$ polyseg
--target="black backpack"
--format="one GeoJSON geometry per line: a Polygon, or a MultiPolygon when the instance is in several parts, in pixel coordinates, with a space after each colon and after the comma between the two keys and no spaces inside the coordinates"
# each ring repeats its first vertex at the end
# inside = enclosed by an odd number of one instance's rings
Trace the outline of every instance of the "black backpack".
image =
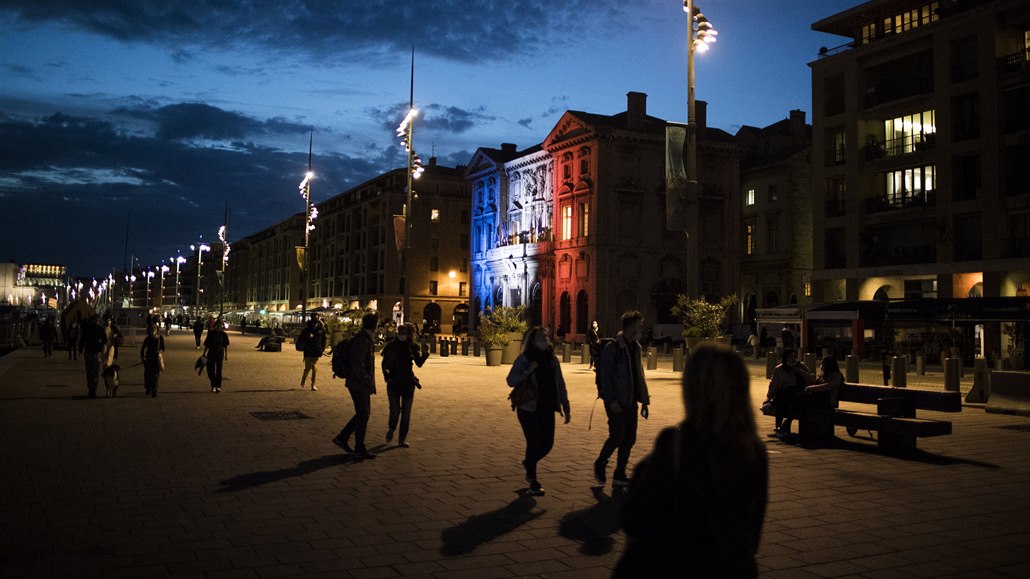
{"type": "Polygon", "coordinates": [[[349,371],[349,353],[351,342],[351,338],[341,340],[332,350],[331,366],[334,378],[347,379],[349,371]]]}
{"type": "Polygon", "coordinates": [[[613,338],[603,338],[599,340],[598,353],[594,366],[595,378],[595,386],[600,390],[600,374],[599,369],[601,360],[605,349],[610,345],[617,341],[613,338]]]}
{"type": "Polygon", "coordinates": [[[297,351],[303,352],[308,342],[308,333],[306,329],[298,335],[295,341],[295,347],[297,351]]]}

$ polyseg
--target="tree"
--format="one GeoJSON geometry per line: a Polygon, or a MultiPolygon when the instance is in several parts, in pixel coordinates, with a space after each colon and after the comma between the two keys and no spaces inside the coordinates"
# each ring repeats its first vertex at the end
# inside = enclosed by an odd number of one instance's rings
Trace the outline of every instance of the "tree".
{"type": "Polygon", "coordinates": [[[671,309],[673,315],[682,323],[685,329],[684,336],[695,338],[718,338],[722,336],[724,327],[729,309],[739,302],[739,298],[734,294],[729,295],[714,303],[708,301],[704,298],[692,299],[685,294],[678,294],[675,305],[671,309]]]}

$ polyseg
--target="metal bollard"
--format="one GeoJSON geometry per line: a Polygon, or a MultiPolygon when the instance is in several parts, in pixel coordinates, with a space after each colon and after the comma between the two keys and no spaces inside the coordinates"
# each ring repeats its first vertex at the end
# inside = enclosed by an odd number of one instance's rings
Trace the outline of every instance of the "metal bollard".
{"type": "Polygon", "coordinates": [[[562,351],[562,362],[566,364],[571,363],[572,357],[571,344],[565,343],[561,345],[562,351]]]}
{"type": "Polygon", "coordinates": [[[453,355],[457,355],[458,351],[458,343],[456,339],[452,339],[449,341],[450,349],[450,354],[453,355]]]}
{"type": "Polygon", "coordinates": [[[653,347],[649,347],[647,354],[647,370],[657,370],[657,348],[653,347]]]}
{"type": "Polygon", "coordinates": [[[766,378],[771,380],[774,370],[778,363],[778,355],[774,352],[768,352],[766,358],[766,378]]]}
{"type": "Polygon", "coordinates": [[[673,372],[683,372],[685,368],[684,359],[684,354],[681,348],[677,348],[673,350],[673,372]]]}
{"type": "Polygon", "coordinates": [[[581,345],[581,353],[580,351],[581,359],[581,364],[589,364],[590,360],[590,350],[588,344],[585,343],[581,345]]]}
{"type": "Polygon", "coordinates": [[[925,376],[925,360],[923,354],[917,354],[915,363],[917,375],[921,376],[925,376]]]}
{"type": "Polygon", "coordinates": [[[429,348],[431,354],[437,354],[437,340],[435,335],[430,335],[429,340],[429,348]]]}
{"type": "Polygon", "coordinates": [[[893,387],[898,388],[903,388],[907,386],[907,360],[903,357],[894,356],[891,360],[891,382],[893,387]]]}
{"type": "Polygon", "coordinates": [[[466,356],[470,355],[469,354],[469,340],[466,338],[461,341],[461,355],[466,356]]]}
{"type": "Polygon", "coordinates": [[[859,360],[859,356],[849,354],[846,358],[846,382],[851,383],[860,383],[859,360]]]}
{"type": "Polygon", "coordinates": [[[960,392],[961,364],[961,359],[948,357],[945,361],[944,374],[944,387],[945,391],[960,392]]]}
{"type": "Polygon", "coordinates": [[[446,340],[441,339],[440,344],[440,349],[439,349],[441,357],[448,357],[450,354],[450,349],[446,340]]]}

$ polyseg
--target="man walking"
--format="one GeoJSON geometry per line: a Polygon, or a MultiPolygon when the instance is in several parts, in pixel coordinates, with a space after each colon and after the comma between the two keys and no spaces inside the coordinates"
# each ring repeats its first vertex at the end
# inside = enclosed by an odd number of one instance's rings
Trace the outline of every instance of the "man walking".
{"type": "Polygon", "coordinates": [[[211,393],[221,393],[223,361],[227,359],[227,349],[229,345],[229,340],[221,316],[216,323],[212,324],[205,339],[203,356],[207,357],[207,372],[211,385],[211,393]]]}
{"type": "Polygon", "coordinates": [[[304,369],[300,383],[300,389],[304,389],[308,374],[311,373],[311,390],[316,392],[317,363],[324,353],[326,341],[323,326],[313,314],[298,338],[299,344],[303,351],[304,369]]]}
{"type": "Polygon", "coordinates": [[[356,459],[372,459],[377,456],[366,448],[364,441],[370,414],[371,395],[376,393],[374,369],[374,332],[378,325],[378,314],[368,313],[362,317],[362,330],[353,336],[349,343],[346,385],[354,404],[355,414],[332,442],[346,452],[353,453],[356,459]],[[353,434],[355,438],[355,445],[353,449],[349,446],[349,438],[353,434]]]}
{"type": "Polygon", "coordinates": [[[195,338],[196,345],[196,349],[199,349],[201,345],[201,337],[204,330],[205,325],[202,319],[198,316],[193,326],[193,331],[195,338]]]}
{"type": "Polygon", "coordinates": [[[87,321],[80,330],[78,348],[82,352],[85,365],[88,393],[88,398],[96,398],[96,392],[100,378],[102,363],[102,354],[108,341],[105,328],[100,325],[100,316],[94,313],[90,315],[87,321]]]}
{"type": "Polygon", "coordinates": [[[590,358],[589,361],[588,369],[593,368],[597,365],[597,358],[600,351],[600,344],[601,340],[598,322],[593,320],[590,327],[587,332],[586,339],[589,349],[590,358]]]}
{"type": "Polygon", "coordinates": [[[614,451],[618,449],[615,469],[612,478],[612,487],[625,487],[629,485],[626,469],[632,448],[636,440],[638,421],[637,416],[638,402],[640,406],[640,415],[646,419],[648,415],[649,395],[641,361],[641,348],[638,342],[643,316],[636,310],[626,312],[621,316],[622,330],[616,336],[614,341],[607,344],[601,352],[598,364],[598,393],[604,404],[609,426],[609,434],[594,465],[594,480],[603,485],[606,481],[607,463],[614,451]]]}

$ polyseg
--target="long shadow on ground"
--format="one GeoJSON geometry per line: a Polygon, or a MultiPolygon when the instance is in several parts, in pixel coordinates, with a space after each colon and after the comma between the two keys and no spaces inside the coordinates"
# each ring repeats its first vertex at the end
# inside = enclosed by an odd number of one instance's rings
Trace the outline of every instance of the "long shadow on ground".
{"type": "Polygon", "coordinates": [[[596,503],[585,509],[570,512],[562,518],[559,524],[559,534],[566,538],[581,542],[579,553],[591,556],[602,556],[611,552],[615,542],[613,535],[617,533],[621,527],[619,514],[624,498],[623,492],[615,491],[611,497],[605,494],[602,487],[592,487],[592,492],[596,503]]]}
{"type": "Polygon", "coordinates": [[[353,455],[333,454],[300,462],[294,467],[270,471],[262,471],[244,474],[220,481],[224,488],[220,488],[217,492],[235,492],[294,477],[301,476],[323,469],[355,462],[353,455]]]}
{"type": "Polygon", "coordinates": [[[537,503],[532,496],[522,495],[507,505],[499,509],[470,517],[460,524],[444,530],[441,535],[443,545],[439,552],[445,556],[457,556],[471,553],[478,547],[506,534],[526,523],[544,514],[546,511],[531,512],[537,503]]]}
{"type": "Polygon", "coordinates": [[[919,449],[905,453],[894,453],[886,452],[876,445],[859,442],[859,440],[872,441],[873,437],[857,436],[857,440],[853,440],[836,437],[831,441],[823,445],[813,446],[801,445],[796,442],[770,442],[768,447],[773,448],[777,446],[797,446],[813,452],[824,452],[838,450],[876,455],[901,460],[912,461],[944,466],[950,465],[963,464],[984,468],[997,469],[1003,467],[994,463],[932,453],[919,449]]]}

